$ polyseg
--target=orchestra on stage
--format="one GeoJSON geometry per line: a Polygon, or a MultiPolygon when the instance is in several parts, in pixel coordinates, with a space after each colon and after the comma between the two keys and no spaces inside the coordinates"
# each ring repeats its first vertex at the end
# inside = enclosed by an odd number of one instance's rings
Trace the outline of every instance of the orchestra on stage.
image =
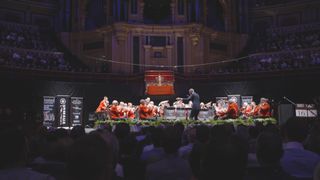
{"type": "MultiPolygon", "coordinates": [[[[144,120],[148,120],[165,119],[165,114],[166,110],[173,109],[186,110],[185,117],[189,120],[188,111],[187,110],[192,108],[192,100],[185,103],[183,102],[183,98],[177,98],[175,102],[170,105],[169,100],[161,101],[157,106],[149,97],[145,99],[141,99],[139,105],[134,105],[130,102],[125,103],[121,101],[113,100],[110,105],[108,97],[104,97],[99,104],[95,112],[98,120],[132,120],[137,119],[144,120]]],[[[209,110],[213,112],[213,119],[217,119],[221,120],[226,119],[235,119],[239,118],[244,119],[251,118],[267,118],[272,116],[272,110],[268,98],[261,98],[259,104],[257,104],[253,101],[249,102],[243,102],[240,108],[236,97],[232,97],[227,100],[219,100],[215,103],[210,102],[206,103],[202,102],[200,104],[200,111],[204,111],[209,110]]]]}

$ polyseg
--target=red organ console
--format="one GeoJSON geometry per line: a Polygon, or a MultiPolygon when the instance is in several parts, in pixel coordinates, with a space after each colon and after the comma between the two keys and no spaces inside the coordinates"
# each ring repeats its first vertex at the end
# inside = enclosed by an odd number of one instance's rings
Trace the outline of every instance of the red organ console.
{"type": "Polygon", "coordinates": [[[148,70],[150,71],[145,71],[145,76],[146,90],[146,94],[151,95],[171,95],[175,94],[174,89],[174,72],[170,71],[156,70],[148,70]]]}

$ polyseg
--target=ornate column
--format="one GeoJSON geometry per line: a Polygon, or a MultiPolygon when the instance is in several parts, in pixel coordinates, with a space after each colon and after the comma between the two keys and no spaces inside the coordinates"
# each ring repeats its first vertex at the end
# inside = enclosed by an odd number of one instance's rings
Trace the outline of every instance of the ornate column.
{"type": "Polygon", "coordinates": [[[106,4],[105,9],[106,15],[105,13],[106,19],[106,24],[110,24],[111,23],[110,20],[110,15],[111,17],[110,12],[110,6],[111,2],[110,4],[111,0],[105,0],[106,4]]]}
{"type": "Polygon", "coordinates": [[[117,0],[111,0],[112,2],[112,15],[114,23],[116,20],[117,22],[117,0]]]}
{"type": "Polygon", "coordinates": [[[144,6],[145,4],[142,0],[141,3],[137,6],[141,8],[138,9],[139,19],[142,23],[144,19],[144,14],[143,16],[144,12],[144,6]]]}
{"type": "Polygon", "coordinates": [[[195,5],[195,10],[196,18],[196,22],[199,23],[200,17],[200,4],[199,0],[196,0],[195,5]]]}
{"type": "Polygon", "coordinates": [[[117,9],[116,7],[117,11],[117,21],[120,21],[121,17],[121,0],[117,0],[117,9]]]}
{"type": "Polygon", "coordinates": [[[225,28],[226,32],[232,32],[236,31],[236,24],[234,14],[232,10],[233,9],[232,6],[232,2],[229,0],[219,0],[219,1],[223,8],[224,12],[225,28]]]}
{"type": "MultiPolygon", "coordinates": [[[[144,60],[145,64],[150,64],[151,60],[150,61],[151,57],[151,47],[153,46],[149,45],[144,45],[144,54],[145,62],[144,60]]],[[[145,68],[144,70],[146,70],[145,68]]]]}
{"type": "Polygon", "coordinates": [[[206,26],[207,24],[207,17],[208,13],[207,4],[207,0],[203,0],[203,17],[204,15],[203,20],[203,22],[206,26]]]}
{"type": "Polygon", "coordinates": [[[126,24],[115,24],[114,29],[113,35],[112,50],[112,60],[114,61],[121,62],[119,63],[114,63],[112,68],[114,72],[125,72],[125,68],[127,68],[122,64],[120,64],[128,61],[127,54],[127,46],[128,33],[129,31],[125,25],[126,24]]]}
{"type": "MultiPolygon", "coordinates": [[[[186,59],[186,64],[198,64],[202,63],[203,59],[202,61],[201,54],[203,53],[203,49],[201,45],[201,41],[202,25],[197,24],[190,27],[190,28],[186,34],[190,37],[188,39],[186,36],[186,40],[185,44],[186,48],[187,49],[185,53],[186,59]]],[[[194,68],[187,68],[186,71],[188,72],[192,72],[196,69],[194,68]]]]}
{"type": "Polygon", "coordinates": [[[170,4],[172,17],[172,24],[175,24],[176,16],[176,12],[175,7],[176,9],[176,3],[174,1],[176,0],[172,0],[170,4]]]}
{"type": "Polygon", "coordinates": [[[82,0],[84,1],[79,1],[79,16],[78,25],[78,29],[79,31],[83,31],[85,28],[86,11],[86,8],[87,0],[82,0]]]}
{"type": "Polygon", "coordinates": [[[194,26],[192,27],[191,28],[189,34],[189,36],[193,46],[197,46],[200,40],[201,28],[200,26],[194,26]]]}
{"type": "Polygon", "coordinates": [[[173,46],[171,45],[167,45],[166,48],[167,53],[168,65],[173,65],[173,46]]]}
{"type": "Polygon", "coordinates": [[[123,7],[124,11],[123,14],[124,12],[124,21],[128,21],[128,16],[130,7],[129,9],[129,3],[125,0],[123,2],[124,9],[123,7]]]}

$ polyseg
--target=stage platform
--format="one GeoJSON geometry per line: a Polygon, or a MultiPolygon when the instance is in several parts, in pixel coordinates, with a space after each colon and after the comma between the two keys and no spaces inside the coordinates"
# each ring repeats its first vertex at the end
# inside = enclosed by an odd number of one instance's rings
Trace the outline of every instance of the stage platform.
{"type": "Polygon", "coordinates": [[[274,118],[252,118],[248,119],[237,119],[215,120],[196,120],[198,121],[190,120],[116,120],[118,121],[112,120],[105,120],[107,121],[100,120],[96,120],[94,128],[97,128],[102,127],[107,125],[114,126],[121,123],[125,123],[130,125],[131,126],[143,127],[150,126],[164,126],[178,124],[182,124],[185,126],[189,126],[206,125],[211,126],[220,125],[231,124],[235,126],[243,125],[246,126],[254,126],[258,123],[265,125],[270,124],[277,124],[277,120],[274,118]]]}

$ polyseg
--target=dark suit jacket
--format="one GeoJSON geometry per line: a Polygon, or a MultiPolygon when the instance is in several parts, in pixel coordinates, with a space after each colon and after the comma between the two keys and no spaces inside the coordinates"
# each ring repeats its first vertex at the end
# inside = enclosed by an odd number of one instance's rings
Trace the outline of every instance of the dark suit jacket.
{"type": "Polygon", "coordinates": [[[183,98],[183,100],[188,101],[190,101],[191,99],[192,103],[192,109],[195,110],[200,110],[200,99],[199,95],[195,92],[193,93],[187,98],[183,98]]]}

